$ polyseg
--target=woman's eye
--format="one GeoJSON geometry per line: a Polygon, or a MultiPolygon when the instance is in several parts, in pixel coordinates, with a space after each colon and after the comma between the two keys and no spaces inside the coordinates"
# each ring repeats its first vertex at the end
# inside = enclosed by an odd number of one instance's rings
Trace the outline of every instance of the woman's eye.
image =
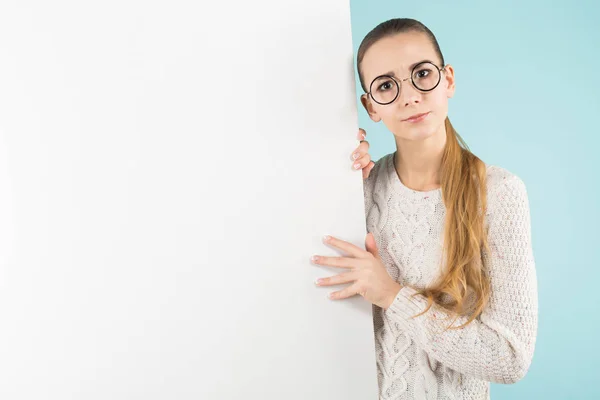
{"type": "Polygon", "coordinates": [[[387,90],[391,89],[391,84],[390,82],[386,82],[384,83],[379,86],[379,90],[387,90]]]}
{"type": "Polygon", "coordinates": [[[425,69],[418,71],[416,75],[417,75],[417,78],[423,78],[428,76],[430,72],[430,70],[428,69],[425,69]]]}

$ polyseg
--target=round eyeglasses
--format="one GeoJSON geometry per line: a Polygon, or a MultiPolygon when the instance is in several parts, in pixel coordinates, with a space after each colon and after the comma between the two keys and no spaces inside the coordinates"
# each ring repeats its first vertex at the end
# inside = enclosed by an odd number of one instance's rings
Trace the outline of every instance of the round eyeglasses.
{"type": "Polygon", "coordinates": [[[389,75],[382,75],[376,78],[372,81],[367,94],[377,103],[382,105],[386,105],[395,101],[399,94],[402,82],[410,79],[413,86],[416,89],[423,92],[427,92],[431,91],[437,87],[441,80],[441,70],[445,70],[445,65],[441,69],[431,62],[425,61],[414,66],[411,72],[411,76],[403,79],[399,79],[389,75]]]}

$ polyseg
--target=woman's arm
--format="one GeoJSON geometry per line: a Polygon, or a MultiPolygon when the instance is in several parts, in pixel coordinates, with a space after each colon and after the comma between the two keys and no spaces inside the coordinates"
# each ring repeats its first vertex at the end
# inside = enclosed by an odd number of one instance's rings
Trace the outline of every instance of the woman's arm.
{"type": "MultiPolygon", "coordinates": [[[[489,208],[488,217],[489,225],[488,238],[491,254],[484,253],[482,258],[491,282],[490,301],[480,316],[461,329],[443,330],[450,324],[449,314],[435,303],[428,312],[416,318],[410,319],[427,307],[427,299],[421,295],[411,297],[416,291],[410,287],[403,287],[385,313],[392,320],[396,322],[432,357],[444,365],[461,373],[496,383],[514,383],[523,378],[528,370],[532,361],[537,334],[538,318],[538,301],[535,265],[532,249],[529,204],[525,186],[521,179],[514,175],[501,183],[489,208]]],[[[452,326],[459,326],[465,323],[469,318],[459,317],[452,326]]]]}

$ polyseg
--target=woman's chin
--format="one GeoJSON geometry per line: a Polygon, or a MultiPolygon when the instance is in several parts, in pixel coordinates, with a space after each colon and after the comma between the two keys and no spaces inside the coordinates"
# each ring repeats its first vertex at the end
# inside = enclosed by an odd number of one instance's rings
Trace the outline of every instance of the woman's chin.
{"type": "Polygon", "coordinates": [[[400,139],[411,141],[422,141],[434,136],[436,132],[432,129],[428,129],[424,127],[415,128],[415,129],[406,130],[398,134],[394,135],[400,139]]]}

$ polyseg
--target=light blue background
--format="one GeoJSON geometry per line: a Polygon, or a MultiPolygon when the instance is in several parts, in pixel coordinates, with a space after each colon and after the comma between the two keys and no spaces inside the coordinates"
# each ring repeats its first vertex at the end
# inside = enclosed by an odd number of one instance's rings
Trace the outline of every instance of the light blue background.
{"type": "MultiPolygon", "coordinates": [[[[598,250],[600,246],[599,188],[600,180],[599,141],[600,93],[600,1],[508,2],[386,1],[351,0],[352,26],[355,58],[361,39],[380,22],[394,17],[410,17],[421,21],[436,34],[446,62],[454,66],[457,85],[455,97],[450,100],[449,115],[454,126],[473,152],[487,163],[501,166],[521,177],[527,186],[531,208],[533,244],[539,287],[539,333],[533,363],[525,379],[513,385],[492,384],[492,399],[600,399],[600,289],[600,264],[598,250]]],[[[395,150],[393,136],[382,123],[374,124],[359,103],[359,126],[365,129],[374,161],[395,150]]],[[[363,93],[357,78],[357,97],[363,93]]]]}

